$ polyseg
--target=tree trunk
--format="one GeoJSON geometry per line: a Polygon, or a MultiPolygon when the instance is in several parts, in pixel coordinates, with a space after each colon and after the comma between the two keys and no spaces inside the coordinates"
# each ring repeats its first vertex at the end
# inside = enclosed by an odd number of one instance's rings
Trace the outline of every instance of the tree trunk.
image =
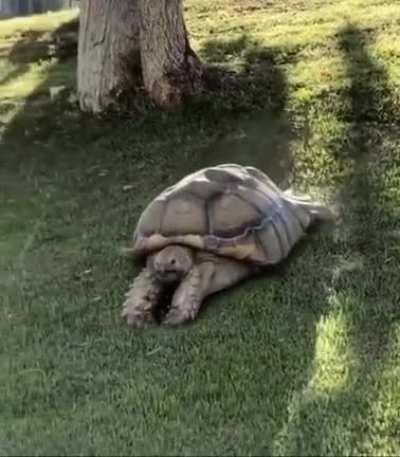
{"type": "Polygon", "coordinates": [[[79,44],[78,49],[78,91],[81,110],[98,113],[120,106],[121,97],[127,95],[131,98],[137,85],[141,83],[139,29],[139,9],[138,0],[81,0],[79,44]]]}
{"type": "Polygon", "coordinates": [[[183,16],[182,0],[140,0],[141,12],[141,27],[140,46],[143,81],[145,88],[153,100],[158,106],[167,108],[179,105],[187,95],[191,94],[201,87],[203,77],[201,64],[189,44],[183,16]]]}

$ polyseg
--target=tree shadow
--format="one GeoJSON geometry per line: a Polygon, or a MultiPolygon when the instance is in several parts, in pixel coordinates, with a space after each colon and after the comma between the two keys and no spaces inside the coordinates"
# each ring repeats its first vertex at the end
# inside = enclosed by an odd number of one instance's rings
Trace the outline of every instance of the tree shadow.
{"type": "Polygon", "coordinates": [[[1,58],[5,58],[16,67],[3,77],[0,81],[0,85],[4,85],[13,80],[25,74],[29,69],[29,63],[36,62],[45,56],[47,50],[45,45],[41,44],[39,40],[44,34],[44,32],[34,31],[28,31],[21,34],[21,37],[17,43],[15,43],[7,55],[1,58]]]}
{"type": "MultiPolygon", "coordinates": [[[[288,94],[287,81],[279,59],[282,53],[280,49],[266,46],[244,35],[236,39],[227,41],[211,40],[205,43],[198,54],[205,60],[219,63],[208,66],[206,73],[210,96],[220,111],[219,115],[224,117],[224,107],[229,121],[224,132],[208,144],[197,151],[196,159],[189,170],[228,162],[254,166],[263,170],[279,185],[285,188],[291,184],[293,169],[293,158],[291,148],[291,142],[295,135],[286,108],[288,94]],[[233,58],[240,59],[240,69],[234,71],[224,68],[224,64],[233,58]]],[[[296,54],[294,50],[287,58],[294,59],[296,54]]]]}
{"type": "MultiPolygon", "coordinates": [[[[1,138],[3,145],[9,145],[14,141],[32,143],[43,141],[55,130],[59,128],[58,121],[59,117],[64,111],[61,103],[52,103],[49,90],[52,85],[65,85],[67,91],[74,91],[74,75],[76,62],[77,44],[79,22],[76,17],[62,24],[52,32],[29,30],[22,33],[19,39],[4,57],[16,67],[0,81],[0,85],[4,85],[16,78],[24,76],[30,69],[32,64],[41,64],[48,61],[49,65],[45,68],[46,73],[42,83],[37,86],[30,95],[24,99],[23,107],[8,125],[1,138]],[[25,131],[25,135],[21,137],[21,131],[25,131]],[[45,110],[42,105],[47,106],[45,110]]],[[[76,108],[67,106],[66,114],[76,108]]],[[[9,105],[13,109],[13,99],[9,105]]]]}
{"type": "Polygon", "coordinates": [[[19,40],[14,44],[7,54],[3,53],[2,58],[5,58],[16,67],[13,69],[0,80],[0,85],[4,85],[28,72],[31,64],[47,61],[55,57],[62,61],[77,54],[77,35],[79,24],[78,19],[74,19],[63,24],[50,33],[45,31],[28,30],[21,33],[19,40]]]}
{"type": "Polygon", "coordinates": [[[398,422],[394,421],[387,430],[387,417],[392,413],[390,403],[375,407],[384,397],[380,390],[386,387],[382,376],[388,364],[393,363],[391,350],[393,323],[400,321],[396,276],[395,255],[397,240],[388,236],[391,228],[398,230],[399,226],[395,208],[398,203],[385,198],[385,168],[390,167],[390,156],[399,146],[398,134],[392,132],[388,120],[395,121],[396,107],[385,69],[372,57],[368,48],[373,41],[373,29],[362,30],[353,25],[347,25],[337,35],[340,48],[344,57],[349,84],[343,89],[342,100],[337,115],[347,125],[342,141],[329,146],[331,153],[338,161],[351,159],[353,167],[339,194],[344,209],[342,234],[339,243],[343,250],[341,261],[335,263],[330,290],[330,313],[343,314],[346,323],[347,349],[351,355],[352,365],[342,368],[346,373],[344,384],[331,390],[306,389],[293,398],[288,422],[280,437],[277,449],[288,455],[337,455],[370,453],[377,433],[382,441],[385,436],[393,440],[398,422]],[[374,429],[381,419],[384,425],[374,429]]]}
{"type": "MultiPolygon", "coordinates": [[[[384,265],[385,257],[380,255],[383,247],[390,248],[396,240],[389,241],[384,235],[389,224],[396,224],[392,210],[396,202],[384,202],[382,195],[385,185],[384,176],[380,169],[380,161],[385,153],[385,135],[388,139],[392,135],[387,121],[395,121],[394,95],[389,87],[387,71],[370,56],[368,45],[373,42],[373,29],[361,30],[355,26],[349,25],[339,33],[339,45],[345,59],[350,84],[346,89],[344,95],[347,100],[343,117],[349,123],[345,137],[345,149],[334,151],[339,161],[342,154],[348,154],[353,160],[353,172],[341,193],[341,198],[346,202],[348,223],[351,230],[350,237],[354,254],[362,256],[365,270],[374,271],[378,274],[386,269],[384,265]],[[376,215],[371,224],[371,214],[376,215]]],[[[374,290],[375,283],[367,284],[364,292],[363,313],[357,313],[356,335],[354,343],[358,345],[358,351],[365,355],[365,347],[375,348],[377,357],[383,356],[388,343],[389,331],[392,321],[387,318],[385,306],[378,303],[392,297],[390,279],[383,276],[380,282],[380,290],[374,290]]],[[[348,278],[345,282],[348,288],[348,278]]]]}

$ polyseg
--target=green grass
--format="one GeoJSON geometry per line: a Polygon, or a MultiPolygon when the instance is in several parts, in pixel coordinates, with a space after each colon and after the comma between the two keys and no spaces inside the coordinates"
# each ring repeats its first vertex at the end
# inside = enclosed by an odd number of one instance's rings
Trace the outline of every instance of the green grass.
{"type": "Polygon", "coordinates": [[[0,336],[0,455],[93,454],[180,455],[400,455],[400,298],[399,275],[400,253],[400,4],[386,0],[295,0],[288,2],[253,0],[187,0],[186,15],[192,43],[203,60],[233,73],[233,84],[224,84],[218,91],[196,97],[180,112],[164,114],[143,106],[147,114],[115,119],[94,119],[80,114],[75,105],[49,99],[48,88],[60,84],[74,88],[75,61],[39,60],[40,52],[29,49],[73,16],[64,13],[1,22],[0,39],[0,336]],[[157,329],[132,332],[119,320],[120,303],[136,270],[118,252],[128,242],[142,209],[159,191],[200,166],[230,161],[259,166],[278,182],[337,203],[342,209],[342,223],[336,227],[311,233],[282,266],[212,298],[198,321],[176,330],[157,329]]]}

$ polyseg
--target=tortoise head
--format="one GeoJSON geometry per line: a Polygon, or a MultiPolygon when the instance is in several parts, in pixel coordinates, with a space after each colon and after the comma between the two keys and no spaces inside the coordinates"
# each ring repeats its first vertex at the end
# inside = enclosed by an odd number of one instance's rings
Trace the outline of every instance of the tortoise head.
{"type": "Polygon", "coordinates": [[[194,254],[192,249],[178,245],[171,245],[166,247],[149,257],[147,264],[149,270],[153,272],[160,281],[167,283],[179,281],[181,279],[186,275],[193,266],[194,254]]]}

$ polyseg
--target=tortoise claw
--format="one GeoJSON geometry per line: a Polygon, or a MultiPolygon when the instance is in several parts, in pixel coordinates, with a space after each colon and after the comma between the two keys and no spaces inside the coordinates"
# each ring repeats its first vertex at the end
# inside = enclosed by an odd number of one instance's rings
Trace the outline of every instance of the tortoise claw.
{"type": "Polygon", "coordinates": [[[133,310],[128,307],[124,307],[124,308],[121,314],[121,317],[126,320],[127,325],[133,328],[146,328],[151,326],[155,323],[151,311],[144,311],[138,312],[138,310],[133,310]]]}

